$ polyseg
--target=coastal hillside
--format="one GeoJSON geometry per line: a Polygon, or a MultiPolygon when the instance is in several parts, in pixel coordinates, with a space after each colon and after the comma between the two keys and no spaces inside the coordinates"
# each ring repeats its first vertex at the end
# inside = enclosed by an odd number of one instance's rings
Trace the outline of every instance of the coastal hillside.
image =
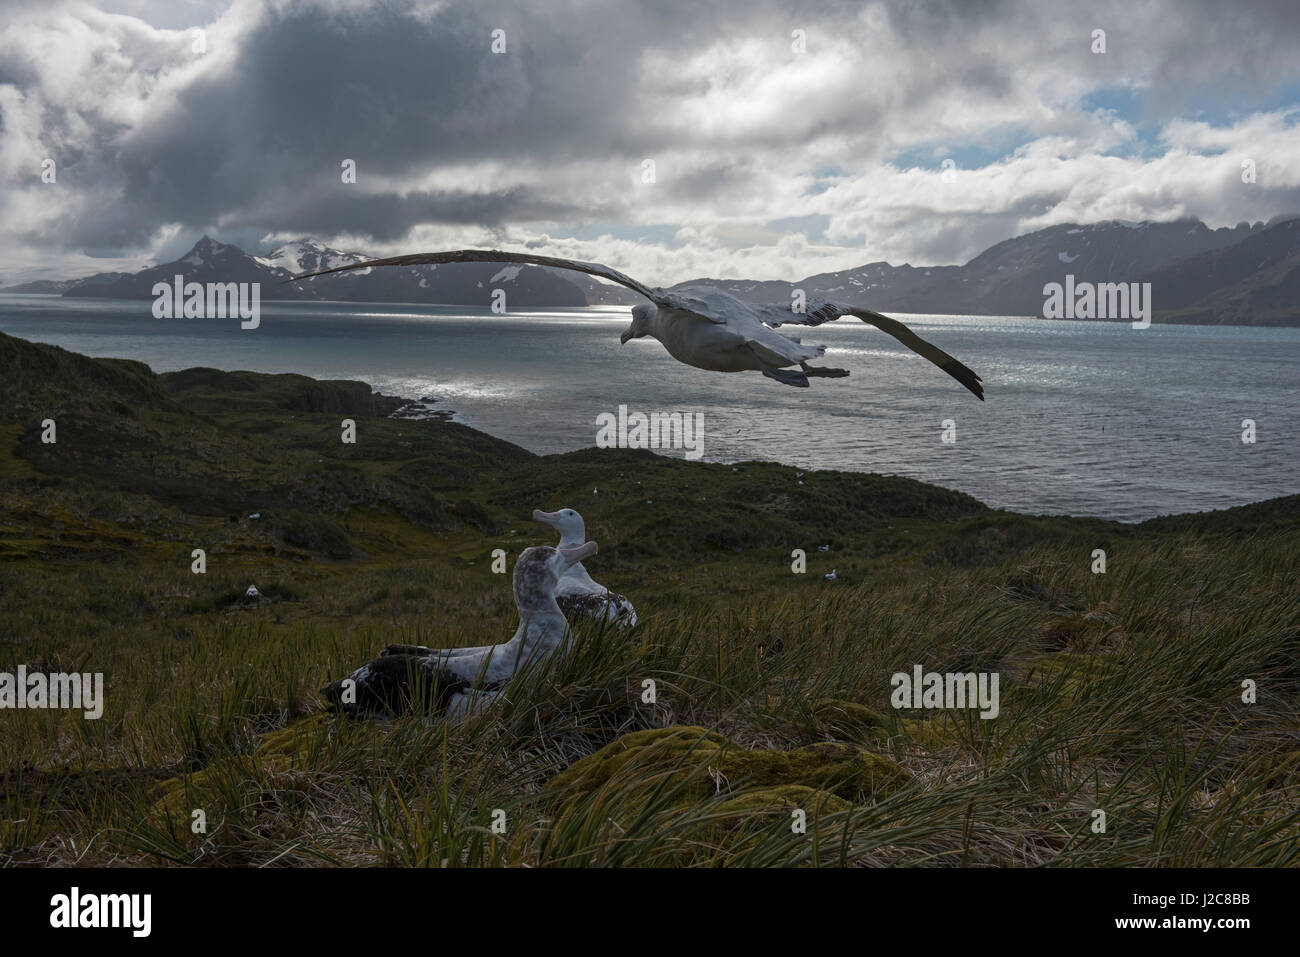
{"type": "Polygon", "coordinates": [[[158,376],[138,361],[96,359],[0,334],[0,673],[103,672],[103,718],[45,709],[0,709],[0,864],[540,866],[681,864],[792,865],[1293,865],[1300,862],[1300,753],[1295,746],[1300,693],[1300,496],[1132,525],[997,511],[964,494],[894,476],[796,470],[770,461],[714,465],[619,449],[539,456],[446,419],[391,418],[403,403],[359,383],[197,368],[158,376]],[[555,541],[531,512],[576,507],[600,550],[588,570],[635,602],[641,621],[632,631],[579,625],[571,655],[517,681],[483,719],[455,727],[419,716],[352,722],[327,716],[318,690],[396,641],[446,647],[504,642],[517,623],[509,582],[493,556],[555,541]],[[890,681],[920,665],[926,672],[998,674],[1002,701],[995,717],[966,708],[894,708],[890,681]],[[807,831],[791,832],[791,811],[806,812],[807,831]]]}

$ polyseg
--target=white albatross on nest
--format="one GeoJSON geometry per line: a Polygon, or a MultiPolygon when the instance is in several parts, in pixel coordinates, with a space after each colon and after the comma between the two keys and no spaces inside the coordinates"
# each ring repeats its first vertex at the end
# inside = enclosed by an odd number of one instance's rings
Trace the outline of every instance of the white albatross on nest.
{"type": "MultiPolygon", "coordinates": [[[[571,622],[578,617],[589,617],[614,623],[621,627],[632,627],[637,621],[635,610],[627,598],[595,582],[582,564],[578,562],[570,566],[558,583],[555,594],[558,605],[571,622]]],[[[557,547],[563,550],[577,547],[586,541],[585,523],[580,514],[571,508],[562,508],[554,512],[534,511],[532,518],[550,525],[558,531],[561,537],[557,547]]]]}
{"type": "Polygon", "coordinates": [[[802,312],[794,312],[792,304],[748,304],[713,286],[691,285],[672,290],[648,287],[618,271],[601,264],[545,256],[490,250],[458,250],[384,258],[295,276],[288,282],[351,270],[385,266],[407,266],[478,262],[517,263],[578,271],[623,285],[648,299],[654,307],[643,304],[632,307],[632,323],[621,336],[621,343],[648,335],[658,340],[676,360],[700,369],[723,372],[758,371],[765,376],[790,386],[807,387],[809,377],[845,377],[847,370],[806,365],[809,360],[825,355],[824,346],[805,346],[797,339],[774,332],[775,327],[789,324],[816,326],[849,314],[879,328],[922,357],[940,367],[983,401],[981,378],[955,358],[915,334],[904,323],[867,309],[816,298],[808,299],[802,312]]]}
{"type": "Polygon", "coordinates": [[[514,566],[513,591],[520,620],[512,639],[502,644],[464,648],[440,649],[411,645],[388,645],[379,657],[322,689],[321,694],[340,712],[353,717],[422,710],[461,720],[491,704],[521,667],[542,661],[562,651],[570,631],[567,619],[555,601],[555,588],[565,571],[597,552],[597,543],[591,541],[571,550],[538,545],[524,550],[514,566]]]}

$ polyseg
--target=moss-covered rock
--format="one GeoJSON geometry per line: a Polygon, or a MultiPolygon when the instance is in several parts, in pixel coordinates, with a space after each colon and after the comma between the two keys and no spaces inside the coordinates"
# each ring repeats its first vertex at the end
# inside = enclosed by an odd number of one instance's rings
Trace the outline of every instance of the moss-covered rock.
{"type": "Polygon", "coordinates": [[[876,741],[888,738],[890,732],[885,717],[878,712],[854,702],[838,699],[825,699],[814,704],[811,709],[819,731],[837,738],[850,741],[876,741]]]}
{"type": "Polygon", "coordinates": [[[895,792],[911,781],[908,773],[887,758],[847,744],[824,742],[787,751],[745,748],[723,736],[699,727],[676,726],[626,734],[598,752],[580,760],[546,783],[546,790],[553,794],[593,793],[617,777],[623,785],[640,775],[655,783],[667,777],[680,788],[675,792],[684,801],[700,800],[710,794],[794,785],[831,793],[848,802],[868,801],[895,792]]]}
{"type": "Polygon", "coordinates": [[[917,749],[929,753],[958,749],[969,748],[970,736],[967,728],[958,725],[951,712],[941,710],[929,713],[924,717],[910,717],[902,719],[899,724],[902,734],[901,740],[895,743],[899,751],[904,752],[917,749]]]}
{"type": "Polygon", "coordinates": [[[1272,765],[1267,781],[1267,787],[1272,788],[1294,787],[1300,784],[1300,751],[1283,752],[1272,765]]]}
{"type": "Polygon", "coordinates": [[[194,810],[202,808],[206,812],[214,806],[214,779],[227,770],[233,759],[221,758],[213,761],[206,767],[190,774],[174,777],[161,782],[158,787],[158,796],[149,813],[153,823],[168,830],[174,835],[191,833],[190,826],[194,810]]]}
{"type": "Polygon", "coordinates": [[[768,841],[781,833],[794,843],[835,836],[842,822],[832,816],[895,792],[910,783],[910,775],[890,760],[850,744],[824,742],[790,750],[752,749],[701,727],[678,726],[626,734],[598,752],[580,760],[544,785],[542,799],[555,807],[555,827],[601,846],[625,841],[656,847],[656,863],[666,866],[768,862],[773,849],[794,847],[782,840],[768,841]],[[801,811],[804,828],[794,829],[795,811],[801,811]]]}
{"type": "Polygon", "coordinates": [[[698,860],[699,855],[692,852],[690,845],[697,842],[706,847],[724,848],[727,856],[742,852],[752,839],[773,828],[792,834],[793,811],[803,811],[806,816],[805,827],[810,830],[817,828],[825,816],[852,809],[852,803],[829,792],[801,785],[787,784],[749,790],[720,802],[710,809],[710,823],[692,830],[682,856],[683,861],[698,860]]]}
{"type": "Polygon", "coordinates": [[[793,809],[802,809],[811,814],[827,814],[846,810],[852,807],[852,803],[834,794],[802,785],[778,785],[750,790],[722,802],[718,807],[718,812],[749,817],[755,814],[780,813],[786,815],[793,809]]]}
{"type": "Polygon", "coordinates": [[[1025,681],[1027,685],[1059,686],[1063,692],[1069,694],[1086,693],[1119,672],[1119,666],[1115,661],[1107,657],[1081,653],[1059,652],[1036,657],[1028,665],[1025,681]]]}
{"type": "Polygon", "coordinates": [[[256,751],[265,766],[268,760],[283,759],[290,761],[300,761],[306,758],[328,730],[330,718],[323,712],[310,715],[291,722],[284,727],[266,734],[261,739],[256,751]]]}
{"type": "Polygon", "coordinates": [[[263,736],[250,763],[248,756],[216,758],[204,768],[187,775],[173,777],[158,783],[158,795],[150,812],[156,823],[170,825],[174,831],[187,830],[192,812],[196,808],[211,806],[223,782],[227,782],[235,775],[248,778],[253,770],[274,774],[303,766],[328,730],[329,717],[322,712],[301,718],[263,736]]]}

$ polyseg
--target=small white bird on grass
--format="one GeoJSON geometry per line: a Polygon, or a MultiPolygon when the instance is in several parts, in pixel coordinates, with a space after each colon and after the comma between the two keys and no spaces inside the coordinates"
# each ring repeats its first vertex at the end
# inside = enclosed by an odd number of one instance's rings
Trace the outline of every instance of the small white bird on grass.
{"type": "Polygon", "coordinates": [[[848,370],[807,365],[808,361],[826,354],[824,346],[805,346],[797,339],[773,331],[783,324],[815,326],[850,314],[880,329],[948,373],[983,401],[981,378],[955,358],[915,334],[901,322],[867,309],[814,298],[807,299],[804,311],[795,312],[789,303],[763,305],[746,303],[713,286],[693,285],[671,290],[648,287],[618,271],[601,264],[545,256],[490,250],[460,250],[417,254],[373,260],[295,276],[290,282],[338,272],[384,266],[409,266],[477,262],[507,262],[573,270],[606,279],[632,289],[652,302],[632,307],[632,323],[619,339],[623,343],[646,336],[654,337],[680,362],[705,370],[723,372],[758,371],[768,378],[796,387],[808,387],[810,377],[848,377],[848,370]]]}
{"type": "Polygon", "coordinates": [[[827,581],[833,581],[837,580],[837,576],[836,569],[832,569],[831,572],[824,575],[824,579],[827,581]]]}

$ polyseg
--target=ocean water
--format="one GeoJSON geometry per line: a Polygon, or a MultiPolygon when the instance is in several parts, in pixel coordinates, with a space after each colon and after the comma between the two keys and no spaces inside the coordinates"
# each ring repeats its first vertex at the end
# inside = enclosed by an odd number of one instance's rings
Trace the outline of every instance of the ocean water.
{"type": "Polygon", "coordinates": [[[790,333],[829,347],[824,364],[850,369],[850,378],[814,380],[810,389],[790,388],[752,373],[709,373],[678,364],[654,340],[617,341],[630,316],[626,306],[516,312],[502,317],[457,307],[380,304],[263,303],[260,328],[242,331],[237,320],[154,319],[149,301],[84,300],[0,294],[0,331],[91,355],[136,358],[160,372],[196,366],[360,379],[388,394],[434,398],[459,421],[541,454],[594,446],[599,414],[628,411],[703,413],[703,457],[709,461],[773,460],[804,469],[836,469],[902,475],[964,491],[993,506],[1031,513],[1090,515],[1126,521],[1233,506],[1300,491],[1300,329],[1170,326],[1133,330],[1127,323],[1063,322],[997,317],[901,316],[917,331],[981,374],[988,399],[983,404],[953,380],[879,331],[853,319],[790,333]],[[1257,442],[1242,443],[1242,420],[1255,420],[1257,442]],[[942,442],[945,419],[956,424],[956,442],[942,442]]]}

